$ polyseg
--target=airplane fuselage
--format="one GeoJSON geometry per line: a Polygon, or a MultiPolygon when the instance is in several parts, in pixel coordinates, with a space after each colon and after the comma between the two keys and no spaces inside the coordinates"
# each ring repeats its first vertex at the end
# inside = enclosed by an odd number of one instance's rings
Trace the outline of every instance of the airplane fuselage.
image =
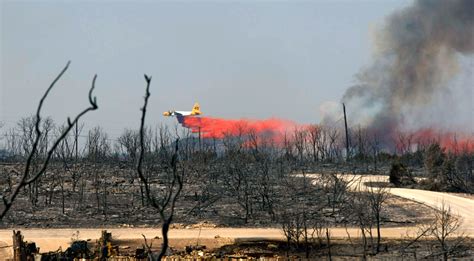
{"type": "Polygon", "coordinates": [[[172,110],[164,112],[163,115],[164,116],[177,116],[175,117],[182,116],[194,116],[199,115],[201,114],[200,107],[198,103],[195,103],[193,107],[192,111],[176,111],[172,110]]]}
{"type": "Polygon", "coordinates": [[[169,111],[164,113],[165,116],[186,116],[195,115],[194,113],[193,115],[191,111],[169,111]]]}

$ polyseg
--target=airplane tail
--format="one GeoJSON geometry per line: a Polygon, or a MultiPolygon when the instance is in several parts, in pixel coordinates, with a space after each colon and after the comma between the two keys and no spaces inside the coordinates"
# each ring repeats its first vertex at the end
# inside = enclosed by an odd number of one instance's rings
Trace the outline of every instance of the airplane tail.
{"type": "Polygon", "coordinates": [[[199,115],[201,114],[200,107],[199,103],[195,103],[193,107],[192,112],[191,114],[194,115],[199,115]]]}

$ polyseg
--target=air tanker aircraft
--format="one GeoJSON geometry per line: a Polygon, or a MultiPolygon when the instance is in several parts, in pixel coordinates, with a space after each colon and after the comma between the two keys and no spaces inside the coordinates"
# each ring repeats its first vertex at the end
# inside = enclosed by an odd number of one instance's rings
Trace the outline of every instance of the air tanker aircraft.
{"type": "Polygon", "coordinates": [[[192,111],[174,111],[174,110],[163,112],[163,116],[168,116],[166,117],[173,116],[179,117],[188,116],[194,116],[201,115],[200,106],[198,103],[195,103],[193,107],[192,111]]]}

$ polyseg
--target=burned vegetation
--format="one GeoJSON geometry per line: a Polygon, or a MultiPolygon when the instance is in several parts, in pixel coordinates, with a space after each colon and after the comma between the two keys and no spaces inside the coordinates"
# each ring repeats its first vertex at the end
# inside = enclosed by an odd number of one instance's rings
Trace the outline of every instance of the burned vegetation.
{"type": "MultiPolygon", "coordinates": [[[[427,186],[431,189],[470,192],[472,188],[472,152],[467,147],[461,151],[446,151],[433,140],[428,143],[416,141],[418,150],[405,149],[399,145],[397,154],[388,154],[381,146],[376,135],[370,135],[368,130],[347,128],[344,132],[335,126],[321,125],[300,126],[277,137],[267,132],[260,132],[240,122],[233,124],[232,132],[221,133],[221,137],[203,137],[190,130],[171,129],[163,125],[155,128],[145,125],[151,78],[145,75],[146,90],[140,125],[137,130],[126,129],[118,139],[111,140],[105,130],[98,126],[83,134],[84,125],[78,121],[83,115],[98,108],[96,100],[92,95],[95,84],[95,76],[89,94],[90,106],[64,125],[57,125],[49,118],[42,118],[41,108],[51,89],[66,70],[67,65],[47,90],[40,101],[36,115],[21,119],[16,126],[6,131],[4,138],[5,149],[1,161],[1,187],[3,203],[1,215],[1,227],[100,227],[109,226],[132,227],[161,227],[162,235],[159,248],[143,247],[142,254],[157,259],[170,254],[168,232],[170,228],[179,228],[201,224],[224,227],[271,227],[280,229],[286,240],[284,246],[278,243],[275,253],[284,249],[287,255],[298,253],[306,258],[323,255],[331,258],[338,247],[331,234],[332,228],[357,229],[359,236],[348,240],[354,245],[353,255],[363,256],[376,255],[389,250],[380,228],[396,225],[424,225],[444,217],[435,214],[426,219],[429,208],[417,206],[403,213],[395,202],[400,199],[389,195],[389,186],[427,186]],[[357,173],[390,174],[390,183],[382,182],[361,185],[359,178],[357,173]]],[[[466,241],[462,240],[454,248],[448,247],[448,235],[440,235],[439,240],[442,256],[459,254],[466,241]]],[[[439,229],[431,226],[420,235],[434,235],[439,229]]],[[[411,148],[409,141],[401,140],[399,144],[411,148]]],[[[456,231],[460,224],[455,223],[451,232],[456,231]]],[[[81,247],[79,243],[71,247],[81,247]]]]}
{"type": "MultiPolygon", "coordinates": [[[[146,123],[148,100],[154,90],[151,76],[145,75],[144,105],[136,104],[135,109],[141,109],[140,124],[135,128],[123,130],[122,134],[113,140],[102,126],[85,126],[83,118],[99,108],[93,93],[97,79],[94,75],[87,98],[88,106],[62,123],[57,123],[42,114],[43,104],[68,68],[69,62],[46,90],[39,102],[36,114],[21,119],[7,129],[0,123],[3,147],[0,151],[0,228],[15,228],[118,227],[161,228],[161,235],[156,238],[144,238],[130,251],[122,251],[135,258],[157,260],[163,257],[244,258],[273,257],[287,259],[381,258],[431,259],[472,256],[472,241],[458,233],[463,221],[445,205],[435,209],[390,195],[390,189],[401,187],[473,194],[474,190],[474,141],[472,133],[440,128],[418,122],[435,102],[439,91],[447,87],[455,72],[445,64],[456,64],[456,55],[470,55],[473,51],[472,26],[474,22],[472,0],[420,1],[389,17],[380,35],[380,49],[373,65],[357,75],[357,85],[348,89],[343,98],[343,117],[324,118],[321,124],[295,124],[282,120],[229,120],[203,116],[178,119],[182,126],[151,126],[146,123]],[[177,248],[170,247],[169,230],[176,228],[198,228],[211,227],[277,228],[285,240],[240,242],[207,250],[198,243],[177,248]],[[418,228],[416,235],[400,240],[389,239],[382,230],[393,226],[418,228]],[[388,181],[381,179],[366,183],[359,174],[388,176],[388,181]],[[335,230],[344,232],[342,236],[334,236],[335,230]]],[[[105,231],[95,245],[76,239],[68,250],[50,254],[51,260],[81,258],[105,260],[119,254],[120,243],[105,231]]],[[[38,250],[33,243],[25,243],[19,231],[13,233],[16,260],[23,260],[38,250]]]]}

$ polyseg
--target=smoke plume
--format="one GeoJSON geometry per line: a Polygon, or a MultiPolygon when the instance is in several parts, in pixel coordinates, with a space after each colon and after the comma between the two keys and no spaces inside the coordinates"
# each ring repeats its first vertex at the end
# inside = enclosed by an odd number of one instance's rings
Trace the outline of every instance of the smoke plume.
{"type": "MultiPolygon", "coordinates": [[[[397,12],[388,17],[385,26],[376,33],[376,51],[373,64],[356,75],[357,84],[348,89],[342,99],[348,108],[352,124],[365,124],[369,129],[376,130],[381,136],[382,141],[389,143],[397,131],[416,131],[428,128],[435,128],[440,131],[449,130],[449,126],[440,126],[444,122],[438,117],[460,117],[465,126],[463,131],[467,133],[472,132],[473,121],[472,108],[463,108],[454,112],[455,104],[449,104],[449,96],[460,97],[451,93],[457,91],[465,91],[464,98],[473,101],[472,90],[472,77],[464,82],[455,83],[462,86],[461,90],[455,90],[453,80],[458,73],[465,71],[472,75],[472,59],[470,68],[462,64],[459,60],[465,58],[471,59],[474,48],[474,0],[416,0],[413,5],[397,12]],[[446,110],[451,113],[440,113],[446,110]]],[[[473,104],[468,101],[462,104],[473,104]]]]}

